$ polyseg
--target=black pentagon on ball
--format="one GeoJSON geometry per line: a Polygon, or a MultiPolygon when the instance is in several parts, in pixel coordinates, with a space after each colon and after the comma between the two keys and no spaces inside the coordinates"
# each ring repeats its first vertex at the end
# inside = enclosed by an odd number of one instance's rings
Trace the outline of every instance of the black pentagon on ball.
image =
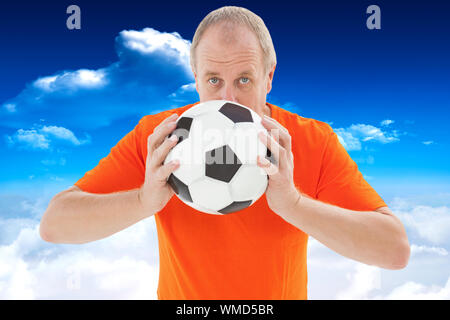
{"type": "Polygon", "coordinates": [[[186,117],[181,117],[177,122],[177,124],[175,129],[168,137],[170,138],[174,133],[178,138],[177,144],[188,138],[193,119],[194,118],[186,117]]]}
{"type": "Polygon", "coordinates": [[[247,200],[249,201],[235,201],[229,205],[224,208],[220,210],[218,210],[219,213],[226,214],[234,212],[245,209],[246,208],[252,203],[252,200],[247,200]]]}
{"type": "Polygon", "coordinates": [[[176,194],[184,200],[189,202],[193,202],[187,185],[184,183],[173,174],[171,174],[168,179],[168,183],[172,188],[176,194]]]}
{"type": "Polygon", "coordinates": [[[228,145],[223,146],[206,152],[205,157],[205,176],[222,181],[227,183],[231,181],[231,180],[242,164],[238,157],[228,145]]]}
{"type": "Polygon", "coordinates": [[[235,123],[242,122],[253,122],[253,119],[250,111],[247,109],[243,107],[236,104],[230,103],[226,103],[219,109],[219,113],[220,112],[230,119],[235,123]]]}

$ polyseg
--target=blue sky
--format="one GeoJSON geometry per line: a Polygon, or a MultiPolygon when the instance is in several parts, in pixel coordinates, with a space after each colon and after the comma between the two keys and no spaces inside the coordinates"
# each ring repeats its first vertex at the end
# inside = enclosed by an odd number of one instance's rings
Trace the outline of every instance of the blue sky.
{"type": "MultiPolygon", "coordinates": [[[[381,9],[381,30],[367,30],[366,24],[368,1],[347,1],[343,4],[331,1],[298,2],[278,1],[276,6],[258,1],[218,2],[179,2],[157,3],[131,0],[125,2],[103,1],[13,2],[0,4],[0,30],[2,46],[0,52],[0,164],[2,168],[0,175],[0,255],[12,246],[18,246],[24,238],[38,243],[36,232],[39,219],[51,197],[74,183],[88,170],[95,166],[126,133],[132,130],[142,116],[198,101],[189,67],[189,45],[197,25],[208,12],[225,4],[244,6],[261,16],[270,30],[277,54],[278,63],[272,90],[267,100],[302,116],[327,122],[331,125],[367,180],[404,222],[416,253],[413,266],[403,272],[403,282],[392,284],[377,293],[376,286],[366,286],[362,293],[356,289],[361,276],[380,278],[379,271],[343,260],[317,245],[311,247],[314,269],[310,273],[312,279],[325,276],[328,259],[341,262],[349,276],[342,281],[335,281],[335,298],[362,295],[373,298],[378,294],[387,297],[406,291],[427,294],[437,286],[444,297],[449,289],[450,202],[449,138],[447,124],[450,119],[450,25],[447,21],[450,5],[440,1],[391,1],[377,2],[381,9]],[[81,7],[81,30],[67,30],[65,10],[72,3],[81,7]],[[431,257],[422,255],[430,255],[440,273],[433,279],[423,278],[419,265],[431,257]]],[[[11,260],[24,265],[31,278],[44,271],[31,268],[30,261],[19,255],[7,257],[11,260]]],[[[75,258],[61,248],[55,252],[56,269],[75,258]]],[[[31,248],[36,255],[55,248],[40,243],[31,248]]],[[[316,298],[326,296],[317,285],[310,290],[316,298]]],[[[0,274],[0,298],[2,285],[13,278],[0,274]]],[[[99,244],[80,248],[96,250],[103,244],[99,244]]],[[[108,255],[99,264],[116,259],[108,255]]],[[[34,288],[30,297],[39,297],[38,290],[34,288]]],[[[383,277],[390,280],[390,272],[382,272],[383,277]]],[[[81,256],[90,252],[77,249],[81,256]]],[[[152,263],[141,270],[155,267],[152,263]]],[[[120,237],[131,234],[127,230],[120,237]]]]}

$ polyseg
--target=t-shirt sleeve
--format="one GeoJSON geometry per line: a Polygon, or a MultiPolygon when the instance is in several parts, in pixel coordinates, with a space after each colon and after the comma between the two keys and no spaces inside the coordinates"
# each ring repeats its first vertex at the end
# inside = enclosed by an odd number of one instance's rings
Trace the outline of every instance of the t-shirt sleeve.
{"type": "Polygon", "coordinates": [[[367,182],[363,177],[357,166],[340,142],[337,135],[330,127],[331,131],[328,136],[323,154],[322,162],[317,189],[316,196],[318,200],[347,209],[358,211],[373,211],[380,207],[387,206],[383,200],[379,195],[367,182]]]}
{"type": "Polygon", "coordinates": [[[91,170],[85,173],[85,175],[74,184],[84,191],[92,193],[110,193],[129,190],[137,188],[143,184],[145,176],[145,159],[143,158],[142,141],[143,123],[143,118],[134,129],[125,136],[111,149],[109,154],[99,161],[98,165],[91,170]]]}

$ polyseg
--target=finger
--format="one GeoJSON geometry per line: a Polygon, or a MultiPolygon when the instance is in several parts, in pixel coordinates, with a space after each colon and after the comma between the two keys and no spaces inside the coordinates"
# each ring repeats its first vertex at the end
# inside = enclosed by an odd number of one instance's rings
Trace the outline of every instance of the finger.
{"type": "Polygon", "coordinates": [[[261,168],[265,170],[266,174],[270,176],[271,175],[276,174],[278,171],[278,167],[265,158],[260,156],[258,156],[257,159],[257,165],[261,167],[261,168]]]}
{"type": "Polygon", "coordinates": [[[157,149],[168,135],[176,128],[176,122],[174,121],[170,121],[161,126],[157,129],[155,128],[154,132],[148,137],[148,145],[149,154],[151,155],[155,149],[157,149]]]}
{"type": "Polygon", "coordinates": [[[179,168],[180,164],[179,160],[173,160],[161,166],[156,170],[155,174],[155,178],[160,182],[166,182],[171,174],[176,170],[179,168]]]}
{"type": "Polygon", "coordinates": [[[277,143],[281,143],[280,140],[280,130],[278,129],[270,129],[272,130],[268,131],[269,133],[274,139],[277,143]]]}
{"type": "Polygon", "coordinates": [[[177,144],[178,138],[176,135],[172,135],[170,138],[166,138],[162,144],[156,149],[154,150],[150,160],[151,166],[152,168],[156,170],[157,168],[161,166],[170,150],[177,144]]]}
{"type": "Polygon", "coordinates": [[[266,147],[270,150],[272,158],[273,157],[274,158],[278,165],[281,170],[283,166],[282,163],[287,160],[286,159],[286,149],[284,149],[278,142],[277,143],[273,137],[263,132],[258,133],[258,137],[266,147]]]}
{"type": "Polygon", "coordinates": [[[166,124],[173,121],[176,121],[177,117],[178,119],[178,114],[174,113],[172,114],[168,117],[163,120],[159,125],[155,127],[155,130],[157,130],[161,127],[162,127],[166,124]]]}
{"type": "Polygon", "coordinates": [[[173,123],[177,123],[176,122],[178,118],[178,114],[174,113],[162,121],[154,128],[153,133],[157,133],[168,126],[173,126],[173,123]]]}
{"type": "Polygon", "coordinates": [[[264,116],[263,119],[262,124],[271,134],[272,135],[278,135],[281,144],[289,153],[291,150],[291,137],[288,130],[279,123],[274,119],[266,116],[264,116]]]}

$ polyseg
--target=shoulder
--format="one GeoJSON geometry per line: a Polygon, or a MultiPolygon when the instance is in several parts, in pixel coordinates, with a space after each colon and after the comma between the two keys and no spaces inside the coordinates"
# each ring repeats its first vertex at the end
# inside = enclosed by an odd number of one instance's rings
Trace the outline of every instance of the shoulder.
{"type": "Polygon", "coordinates": [[[293,112],[274,106],[276,108],[275,119],[286,128],[289,132],[293,139],[297,138],[298,139],[307,140],[314,143],[321,142],[328,140],[329,136],[334,132],[332,128],[328,123],[318,120],[301,116],[293,112]]]}
{"type": "Polygon", "coordinates": [[[175,113],[180,115],[188,109],[193,106],[199,102],[195,102],[197,103],[190,104],[180,107],[172,109],[161,111],[153,114],[147,115],[141,118],[137,126],[142,133],[147,136],[147,135],[152,133],[155,127],[159,125],[163,120],[175,113]]]}

